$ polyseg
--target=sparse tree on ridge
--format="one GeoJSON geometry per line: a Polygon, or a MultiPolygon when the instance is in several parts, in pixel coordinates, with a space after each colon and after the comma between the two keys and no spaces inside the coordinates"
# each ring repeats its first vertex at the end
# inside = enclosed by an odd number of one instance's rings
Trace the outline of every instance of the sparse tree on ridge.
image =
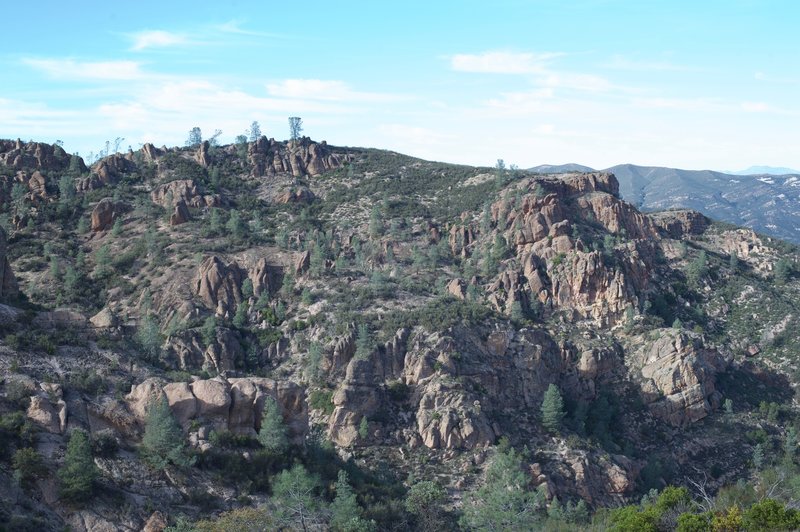
{"type": "Polygon", "coordinates": [[[302,123],[302,118],[294,116],[296,117],[289,117],[290,137],[291,140],[298,140],[300,137],[303,130],[302,123]]]}
{"type": "Polygon", "coordinates": [[[248,131],[249,142],[256,142],[261,136],[261,131],[259,123],[257,121],[253,121],[248,131]]]}
{"type": "Polygon", "coordinates": [[[200,127],[195,126],[190,130],[188,138],[185,144],[190,147],[198,147],[202,142],[202,133],[200,127]]]}

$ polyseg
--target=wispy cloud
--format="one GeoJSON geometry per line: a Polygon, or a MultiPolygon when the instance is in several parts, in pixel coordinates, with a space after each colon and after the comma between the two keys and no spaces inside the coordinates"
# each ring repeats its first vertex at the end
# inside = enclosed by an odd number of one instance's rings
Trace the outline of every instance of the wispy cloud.
{"type": "Polygon", "coordinates": [[[611,60],[600,65],[605,68],[618,70],[641,71],[697,71],[698,69],[694,67],[674,63],[666,61],[654,60],[636,60],[620,55],[614,55],[611,60]]]}
{"type": "Polygon", "coordinates": [[[168,31],[158,30],[146,30],[128,35],[132,40],[132,45],[130,49],[133,51],[140,51],[152,48],[161,48],[187,44],[189,40],[185,35],[168,31]]]}
{"type": "Polygon", "coordinates": [[[90,62],[76,61],[72,59],[40,59],[28,58],[22,60],[23,63],[54,78],[69,80],[132,80],[141,79],[146,76],[138,62],[126,60],[116,61],[102,61],[90,62]]]}
{"type": "Polygon", "coordinates": [[[546,66],[551,60],[565,54],[548,52],[539,54],[529,53],[519,53],[499,51],[491,51],[478,54],[454,54],[450,59],[451,68],[456,71],[478,73],[515,74],[535,74],[544,72],[546,66]]]}
{"type": "Polygon", "coordinates": [[[772,110],[771,106],[764,102],[741,102],[741,109],[747,112],[758,113],[767,112],[772,110]]]}
{"type": "Polygon", "coordinates": [[[268,93],[272,96],[282,98],[336,101],[350,101],[377,102],[394,101],[408,98],[404,96],[385,93],[362,92],[353,90],[345,81],[335,80],[303,79],[287,79],[277,83],[271,83],[266,86],[268,93]]]}

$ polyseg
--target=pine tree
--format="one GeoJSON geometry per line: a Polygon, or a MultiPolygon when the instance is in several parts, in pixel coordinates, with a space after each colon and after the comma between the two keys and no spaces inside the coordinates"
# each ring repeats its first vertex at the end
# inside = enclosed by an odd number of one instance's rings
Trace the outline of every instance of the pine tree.
{"type": "Polygon", "coordinates": [[[501,444],[500,448],[487,469],[485,484],[467,496],[467,503],[464,507],[461,523],[464,528],[470,530],[539,530],[544,516],[544,499],[541,494],[528,489],[529,476],[522,468],[521,456],[512,449],[507,448],[507,444],[501,444]]]}
{"type": "Polygon", "coordinates": [[[545,393],[541,407],[542,425],[551,432],[558,432],[561,428],[563,420],[565,416],[564,403],[559,389],[555,384],[551,383],[545,393]]]}
{"type": "Polygon", "coordinates": [[[171,464],[178,466],[186,466],[191,465],[192,461],[187,455],[183,432],[171,412],[166,397],[162,396],[150,406],[147,412],[145,423],[145,431],[142,441],[142,455],[145,461],[157,470],[162,470],[171,464]]]}
{"type": "Polygon", "coordinates": [[[752,460],[753,466],[756,471],[760,471],[762,469],[764,461],[764,453],[762,444],[758,443],[753,450],[752,460]]]}
{"type": "Polygon", "coordinates": [[[247,325],[248,319],[248,304],[243,301],[237,305],[236,311],[234,317],[232,321],[234,326],[241,329],[247,325]]]}
{"type": "Polygon", "coordinates": [[[266,397],[264,404],[260,429],[258,433],[258,439],[262,446],[272,453],[279,454],[286,450],[289,444],[284,421],[277,402],[272,397],[266,397]]]}
{"type": "Polygon", "coordinates": [[[84,430],[76,429],[71,433],[65,456],[64,463],[57,473],[60,482],[59,491],[61,497],[67,501],[76,502],[84,501],[91,497],[95,481],[99,474],[98,470],[93,460],[88,435],[84,430]]]}
{"type": "Polygon", "coordinates": [[[335,485],[335,498],[330,506],[331,514],[330,527],[333,532],[353,532],[357,530],[368,530],[371,523],[361,518],[362,510],[358,504],[356,496],[349,483],[348,475],[344,470],[340,470],[338,474],[337,481],[335,485]]]}
{"type": "Polygon", "coordinates": [[[324,521],[324,506],[323,502],[317,493],[319,489],[319,479],[307,471],[304,466],[297,464],[288,470],[284,470],[274,478],[272,483],[273,491],[272,503],[275,517],[286,529],[294,530],[298,529],[302,530],[317,529],[324,521]]]}
{"type": "Polygon", "coordinates": [[[162,337],[159,329],[159,325],[155,318],[152,314],[147,314],[137,328],[136,339],[142,350],[150,360],[154,361],[158,359],[161,352],[162,337]]]}
{"type": "Polygon", "coordinates": [[[366,359],[371,353],[374,348],[373,340],[369,328],[364,322],[358,325],[356,341],[356,351],[355,356],[360,359],[366,359]]]}
{"type": "Polygon", "coordinates": [[[215,315],[209,315],[205,320],[201,329],[201,335],[206,346],[210,346],[216,339],[216,335],[217,321],[215,315]]]}

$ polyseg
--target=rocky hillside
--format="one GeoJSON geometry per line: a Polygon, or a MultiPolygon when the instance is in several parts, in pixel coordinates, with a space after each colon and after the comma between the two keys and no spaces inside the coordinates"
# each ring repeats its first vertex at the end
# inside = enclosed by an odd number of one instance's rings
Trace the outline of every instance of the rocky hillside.
{"type": "MultiPolygon", "coordinates": [[[[644,211],[658,211],[670,209],[691,209],[696,210],[713,219],[752,229],[758,232],[796,243],[800,242],[800,175],[788,171],[780,174],[746,172],[726,173],[706,170],[698,171],[661,167],[647,167],[628,164],[620,164],[602,171],[613,173],[619,180],[621,197],[644,211]]],[[[593,172],[591,168],[574,164],[559,165],[540,165],[529,170],[538,173],[593,172]]]]}
{"type": "Polygon", "coordinates": [[[350,530],[336,522],[342,470],[347,472],[364,526],[385,530],[479,528],[474,513],[502,458],[513,457],[536,522],[579,528],[586,518],[554,512],[561,507],[597,511],[641,498],[649,489],[700,483],[710,492],[751,477],[754,447],[777,448],[797,419],[791,398],[799,370],[797,249],[784,242],[716,222],[690,209],[644,213],[621,198],[618,178],[609,172],[543,174],[431,163],[390,152],[329,146],[306,138],[284,143],[263,137],[248,144],[161,149],[149,144],[134,152],[111,155],[90,166],[48,144],[0,141],[1,315],[0,436],[3,440],[0,522],[12,529],[31,522],[35,529],[124,530],[176,525],[229,529],[248,515],[267,528],[296,527],[283,487],[299,468],[315,476],[313,527],[350,530]],[[70,499],[64,473],[81,430],[89,436],[97,474],[86,497],[70,499]],[[156,413],[161,404],[177,426],[169,442],[181,450],[154,460],[156,413]],[[419,506],[422,490],[435,500],[437,506],[419,506]]]}

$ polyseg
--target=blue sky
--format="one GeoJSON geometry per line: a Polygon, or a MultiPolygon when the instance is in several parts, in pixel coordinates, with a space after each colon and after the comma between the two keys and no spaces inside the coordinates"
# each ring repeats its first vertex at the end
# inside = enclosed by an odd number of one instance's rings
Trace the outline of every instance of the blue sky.
{"type": "Polygon", "coordinates": [[[84,2],[13,2],[3,6],[6,23],[0,35],[0,137],[65,142],[65,149],[86,155],[103,147],[104,141],[124,137],[123,146],[183,144],[191,127],[200,126],[206,135],[222,129],[221,141],[228,143],[257,119],[264,134],[280,139],[288,136],[287,116],[302,116],[306,135],[334,144],[385,148],[429,159],[492,166],[498,157],[518,166],[577,162],[599,168],[621,163],[735,170],[758,164],[800,168],[800,89],[799,3],[791,1],[518,1],[290,2],[231,0],[214,2],[142,1],[131,4],[84,2]]]}

